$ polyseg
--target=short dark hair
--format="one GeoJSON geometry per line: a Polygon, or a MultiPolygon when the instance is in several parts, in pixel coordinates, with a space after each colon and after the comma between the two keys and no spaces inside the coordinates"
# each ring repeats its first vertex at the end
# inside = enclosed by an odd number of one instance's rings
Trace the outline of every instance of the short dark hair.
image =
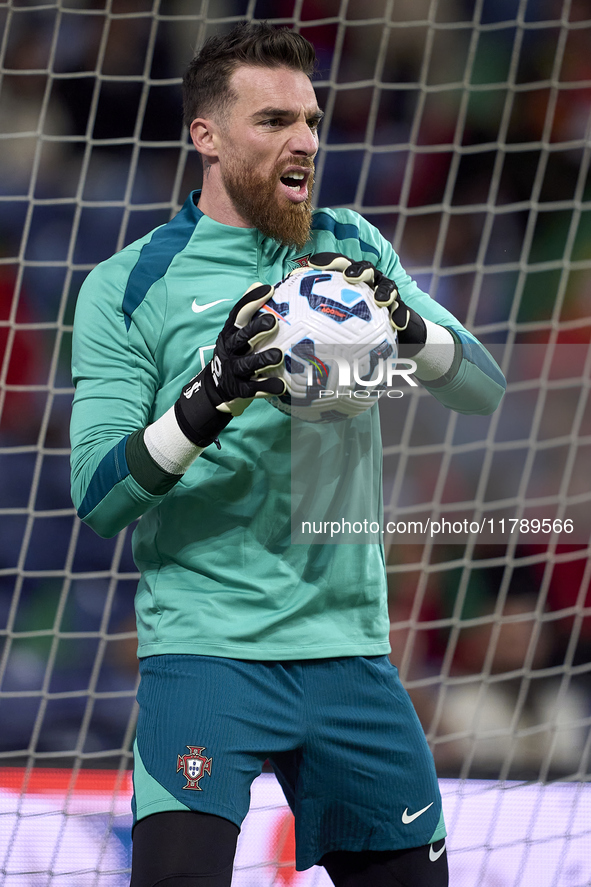
{"type": "Polygon", "coordinates": [[[234,96],[229,84],[233,72],[242,64],[269,68],[284,67],[303,72],[311,79],[315,69],[316,55],[313,45],[300,34],[288,28],[276,28],[266,22],[249,22],[237,25],[225,35],[215,35],[209,38],[195,55],[186,72],[183,81],[183,118],[187,128],[196,117],[208,115],[215,111],[219,114],[225,113],[234,96]]]}

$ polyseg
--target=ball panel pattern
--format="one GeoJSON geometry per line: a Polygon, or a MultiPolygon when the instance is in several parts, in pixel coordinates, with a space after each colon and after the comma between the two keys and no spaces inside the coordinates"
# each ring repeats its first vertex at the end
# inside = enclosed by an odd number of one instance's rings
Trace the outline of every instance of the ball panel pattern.
{"type": "Polygon", "coordinates": [[[372,289],[364,283],[356,285],[346,282],[341,272],[322,272],[312,269],[304,269],[289,276],[275,287],[274,297],[262,308],[278,317],[278,325],[273,337],[262,342],[260,348],[279,347],[284,351],[285,358],[281,374],[286,383],[287,393],[279,397],[268,398],[271,404],[284,412],[312,422],[330,422],[342,420],[358,415],[377,402],[377,393],[385,387],[380,370],[380,362],[397,356],[397,337],[390,324],[387,309],[378,307],[374,302],[372,289]]]}

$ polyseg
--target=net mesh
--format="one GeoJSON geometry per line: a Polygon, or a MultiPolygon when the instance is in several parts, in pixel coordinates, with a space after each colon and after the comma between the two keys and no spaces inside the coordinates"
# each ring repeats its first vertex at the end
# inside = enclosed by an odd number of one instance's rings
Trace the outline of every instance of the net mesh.
{"type": "MultiPolygon", "coordinates": [[[[316,45],[320,64],[315,84],[325,116],[317,165],[316,205],[352,207],[374,223],[394,244],[407,271],[492,349],[510,382],[502,407],[491,417],[466,417],[443,410],[427,395],[409,398],[383,416],[385,516],[393,653],[432,746],[453,817],[450,863],[459,885],[532,883],[526,855],[504,875],[503,848],[484,812],[495,785],[497,810],[520,782],[587,781],[589,757],[591,611],[590,607],[591,429],[589,403],[591,306],[590,53],[591,14],[584,0],[160,0],[12,0],[0,3],[0,545],[0,796],[0,881],[6,885],[125,884],[128,865],[127,810],[137,675],[132,601],[136,577],[127,531],[104,541],[78,522],[69,497],[68,422],[72,390],[68,368],[73,314],[79,284],[95,264],[173,215],[201,178],[200,163],[180,123],[180,79],[194,49],[207,36],[248,17],[296,27],[316,45]],[[476,835],[461,831],[462,810],[490,824],[476,835]],[[46,847],[33,854],[29,836],[42,815],[46,847]],[[451,524],[447,533],[416,527],[427,518],[451,524]],[[488,532],[452,529],[467,518],[488,532]],[[76,854],[75,847],[93,845],[95,854],[76,854]]],[[[236,884],[321,883],[322,874],[296,875],[279,800],[262,794],[257,809],[273,839],[238,858],[236,884]]],[[[574,852],[584,834],[580,791],[555,829],[557,861],[534,873],[539,884],[588,883],[574,852]]],[[[549,847],[540,805],[533,804],[519,847],[549,847]]]]}

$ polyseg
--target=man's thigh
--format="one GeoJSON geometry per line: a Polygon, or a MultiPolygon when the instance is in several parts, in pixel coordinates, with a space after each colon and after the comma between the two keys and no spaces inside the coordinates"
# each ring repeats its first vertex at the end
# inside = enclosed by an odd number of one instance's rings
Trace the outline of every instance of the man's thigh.
{"type": "MultiPolygon", "coordinates": [[[[146,817],[136,824],[134,835],[131,887],[190,887],[230,887],[232,880],[232,866],[238,833],[238,827],[224,819],[208,814],[172,811],[146,817]]],[[[448,887],[448,871],[444,843],[406,850],[381,852],[363,851],[356,853],[337,851],[328,854],[320,861],[337,887],[448,887]]]]}
{"type": "Polygon", "coordinates": [[[232,869],[239,829],[234,823],[215,815],[183,811],[168,811],[147,816],[137,823],[133,832],[132,870],[130,887],[229,887],[232,880],[232,869]]]}
{"type": "Polygon", "coordinates": [[[310,662],[305,668],[304,692],[307,729],[305,742],[301,750],[274,755],[272,760],[276,773],[296,817],[296,849],[298,870],[308,868],[331,851],[392,851],[427,845],[446,836],[441,799],[432,756],[421,725],[395,668],[386,657],[357,657],[310,662]]]}
{"type": "Polygon", "coordinates": [[[141,681],[138,693],[139,713],[134,754],[134,822],[156,813],[174,810],[208,813],[228,819],[239,827],[248,811],[250,786],[271,752],[295,747],[301,740],[301,718],[298,709],[301,691],[288,679],[280,664],[242,661],[206,656],[164,655],[150,657],[140,662],[141,681]]]}

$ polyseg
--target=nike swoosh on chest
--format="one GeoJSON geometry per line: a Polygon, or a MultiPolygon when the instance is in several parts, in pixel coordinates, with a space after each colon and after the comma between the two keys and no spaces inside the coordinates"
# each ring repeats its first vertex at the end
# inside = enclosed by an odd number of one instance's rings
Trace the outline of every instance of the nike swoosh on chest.
{"type": "Polygon", "coordinates": [[[199,314],[209,310],[214,307],[222,303],[231,301],[231,299],[223,298],[202,303],[198,302],[196,298],[194,298],[191,304],[191,308],[194,313],[199,314]]]}

